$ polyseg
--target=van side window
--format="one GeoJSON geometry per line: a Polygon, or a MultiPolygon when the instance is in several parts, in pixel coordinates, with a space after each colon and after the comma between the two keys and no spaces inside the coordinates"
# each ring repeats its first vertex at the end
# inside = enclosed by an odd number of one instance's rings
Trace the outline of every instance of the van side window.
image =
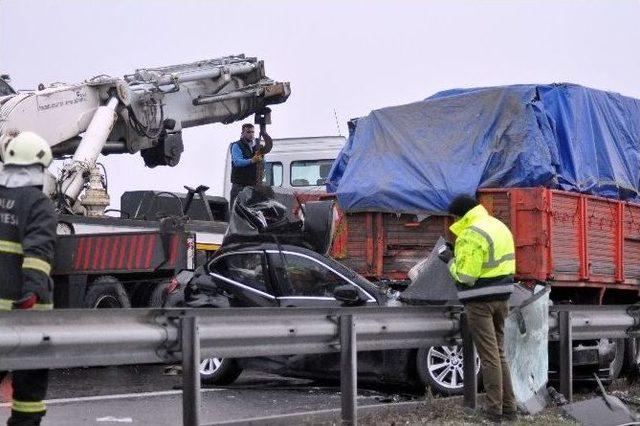
{"type": "Polygon", "coordinates": [[[328,159],[324,160],[316,160],[294,161],[291,164],[291,186],[295,187],[314,186],[324,186],[334,160],[328,159]]]}
{"type": "Polygon", "coordinates": [[[283,180],[283,166],[281,162],[268,162],[265,164],[265,168],[262,183],[267,186],[279,187],[282,186],[283,180]]]}

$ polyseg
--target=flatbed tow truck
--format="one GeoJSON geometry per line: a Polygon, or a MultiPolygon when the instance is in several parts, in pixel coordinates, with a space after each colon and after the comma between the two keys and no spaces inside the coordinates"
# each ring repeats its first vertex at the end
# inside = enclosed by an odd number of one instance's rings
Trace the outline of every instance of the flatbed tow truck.
{"type": "Polygon", "coordinates": [[[185,196],[153,191],[134,191],[123,194],[123,210],[118,217],[107,216],[105,209],[110,203],[103,174],[97,161],[100,155],[140,153],[147,167],[176,166],[184,149],[181,129],[218,122],[230,123],[255,114],[257,123],[264,125],[269,122],[270,109],[266,106],[285,102],[290,93],[290,83],[273,81],[265,75],[263,62],[255,58],[238,55],[164,67],[139,69],[121,78],[98,76],[79,84],[40,84],[37,90],[14,91],[6,74],[0,78],[0,137],[24,130],[34,131],[48,141],[56,159],[66,160],[58,177],[48,173],[44,190],[55,203],[59,214],[58,243],[52,274],[55,284],[55,308],[99,308],[160,306],[176,283],[172,278],[179,269],[192,268],[210,252],[218,248],[226,231],[227,205],[223,198],[204,196],[205,187],[191,188],[185,196]],[[172,208],[165,205],[167,200],[173,200],[172,208]]]}

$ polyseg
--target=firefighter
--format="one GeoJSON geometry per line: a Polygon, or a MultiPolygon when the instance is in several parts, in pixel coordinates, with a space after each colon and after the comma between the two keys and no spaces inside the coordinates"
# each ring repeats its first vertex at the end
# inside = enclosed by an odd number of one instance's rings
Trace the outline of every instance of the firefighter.
{"type": "Polygon", "coordinates": [[[456,282],[458,298],[464,304],[467,315],[470,332],[480,358],[483,371],[483,380],[487,398],[485,414],[489,420],[499,423],[503,420],[516,420],[516,402],[512,387],[509,369],[504,357],[504,325],[508,312],[508,300],[513,290],[515,270],[515,253],[513,237],[507,226],[497,219],[489,215],[485,208],[477,202],[475,198],[467,195],[459,195],[451,203],[447,211],[458,220],[449,228],[456,237],[454,250],[449,246],[440,251],[439,258],[448,263],[449,272],[456,282]]]}
{"type": "Polygon", "coordinates": [[[260,136],[264,139],[265,144],[261,146],[259,138],[254,138],[255,131],[253,124],[247,123],[242,125],[241,139],[231,144],[231,156],[232,164],[231,181],[232,185],[229,202],[230,210],[237,195],[244,187],[259,185],[260,167],[263,167],[263,161],[264,155],[271,151],[273,144],[272,139],[266,131],[266,125],[260,124],[260,136]]]}
{"type": "MultiPolygon", "coordinates": [[[[4,137],[0,144],[4,166],[0,172],[0,271],[0,310],[19,309],[48,310],[53,308],[53,289],[50,272],[54,254],[56,235],[56,215],[51,201],[42,191],[45,170],[52,161],[51,149],[46,141],[34,133],[26,131],[4,137]]],[[[38,425],[46,412],[44,402],[48,381],[48,370],[22,370],[12,372],[13,391],[12,410],[7,425],[38,425]]]]}

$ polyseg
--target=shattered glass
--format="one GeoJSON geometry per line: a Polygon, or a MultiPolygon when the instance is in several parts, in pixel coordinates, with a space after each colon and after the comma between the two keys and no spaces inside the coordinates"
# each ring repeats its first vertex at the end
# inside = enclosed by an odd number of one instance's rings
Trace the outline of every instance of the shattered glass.
{"type": "Polygon", "coordinates": [[[550,303],[549,296],[550,288],[543,288],[534,294],[518,284],[510,300],[511,310],[505,322],[504,335],[504,344],[505,356],[510,369],[513,388],[519,408],[526,413],[534,414],[544,409],[548,401],[547,385],[548,377],[548,332],[549,328],[548,311],[550,303]],[[529,297],[523,298],[528,293],[529,297]]]}

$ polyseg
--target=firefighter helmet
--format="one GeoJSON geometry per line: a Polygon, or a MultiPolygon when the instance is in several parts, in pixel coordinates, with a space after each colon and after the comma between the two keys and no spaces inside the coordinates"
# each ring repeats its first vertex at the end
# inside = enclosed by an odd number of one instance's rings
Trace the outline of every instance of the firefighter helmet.
{"type": "Polygon", "coordinates": [[[3,159],[5,165],[15,165],[22,166],[39,164],[46,168],[52,163],[52,154],[51,149],[47,141],[35,133],[28,131],[23,131],[14,137],[6,138],[9,140],[3,143],[3,159]]]}

